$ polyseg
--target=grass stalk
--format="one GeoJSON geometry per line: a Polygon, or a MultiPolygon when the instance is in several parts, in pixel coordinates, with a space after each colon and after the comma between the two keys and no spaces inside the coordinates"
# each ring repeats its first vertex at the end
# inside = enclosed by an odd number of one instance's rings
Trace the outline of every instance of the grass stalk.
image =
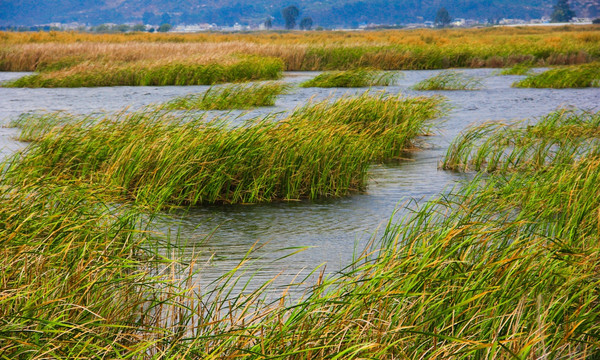
{"type": "Polygon", "coordinates": [[[481,82],[478,78],[464,76],[462,73],[455,71],[443,71],[443,72],[424,80],[416,84],[412,87],[415,90],[478,90],[481,86],[481,82]]]}
{"type": "Polygon", "coordinates": [[[510,67],[506,68],[500,71],[500,75],[527,75],[530,73],[532,65],[525,63],[520,63],[510,67]]]}
{"type": "Polygon", "coordinates": [[[254,84],[249,86],[237,85],[238,84],[219,87],[211,87],[202,94],[194,94],[174,99],[164,104],[161,108],[169,110],[217,110],[240,109],[248,109],[256,107],[269,106],[275,105],[276,96],[286,92],[290,87],[280,83],[264,83],[262,84],[254,84]]]}
{"type": "Polygon", "coordinates": [[[299,85],[302,87],[318,87],[322,88],[341,87],[346,88],[380,86],[388,86],[393,85],[398,74],[391,72],[385,72],[366,69],[355,69],[353,70],[326,72],[318,75],[314,78],[299,85]]]}
{"type": "Polygon", "coordinates": [[[564,110],[559,110],[540,119],[537,123],[530,125],[519,123],[508,124],[496,123],[488,123],[472,127],[461,134],[451,145],[441,167],[448,170],[463,171],[473,170],[477,171],[494,172],[498,171],[505,172],[532,168],[539,169],[561,165],[571,164],[585,157],[594,156],[599,153],[600,117],[598,113],[579,112],[564,110]]]}
{"type": "Polygon", "coordinates": [[[566,88],[600,87],[600,63],[596,62],[590,64],[562,67],[545,71],[539,74],[530,74],[524,79],[513,84],[514,87],[531,88],[555,88],[559,89],[566,88]]]}

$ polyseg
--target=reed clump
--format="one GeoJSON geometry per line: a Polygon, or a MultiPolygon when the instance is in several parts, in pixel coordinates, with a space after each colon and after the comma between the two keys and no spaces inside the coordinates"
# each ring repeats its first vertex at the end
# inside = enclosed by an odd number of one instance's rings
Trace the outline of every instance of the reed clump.
{"type": "Polygon", "coordinates": [[[10,186],[2,180],[0,184],[0,304],[1,331],[0,352],[7,358],[115,358],[126,354],[143,357],[148,351],[156,351],[155,342],[167,340],[172,334],[172,328],[165,325],[158,311],[163,305],[150,288],[163,289],[164,300],[176,298],[167,278],[152,275],[153,268],[163,260],[144,245],[144,235],[135,212],[118,206],[110,207],[96,199],[99,189],[93,187],[60,185],[50,179],[33,181],[27,185],[10,186]]]}
{"type": "Polygon", "coordinates": [[[358,97],[311,104],[297,110],[281,122],[274,122],[271,118],[255,119],[242,126],[232,128],[223,120],[206,121],[201,117],[187,116],[157,110],[118,114],[99,118],[66,118],[64,126],[55,126],[56,119],[50,115],[21,121],[24,133],[39,137],[17,161],[13,171],[8,172],[7,177],[17,182],[46,174],[79,181],[99,183],[136,202],[160,207],[168,205],[191,205],[213,203],[250,203],[280,200],[340,196],[365,189],[367,170],[372,162],[400,156],[416,136],[427,132],[429,120],[441,114],[441,98],[425,98],[405,99],[393,96],[366,94],[358,97]]]}
{"type": "Polygon", "coordinates": [[[595,63],[564,67],[548,70],[542,73],[529,75],[524,79],[513,84],[514,87],[533,88],[573,88],[600,87],[600,63],[595,63]]]}
{"type": "Polygon", "coordinates": [[[461,72],[453,71],[443,71],[443,72],[424,80],[416,84],[412,87],[415,90],[478,90],[481,86],[481,81],[477,78],[464,76],[461,72]]]}
{"type": "Polygon", "coordinates": [[[277,96],[284,93],[289,90],[289,86],[282,83],[272,82],[256,84],[246,86],[237,84],[218,87],[211,87],[202,94],[194,94],[174,99],[161,106],[162,109],[177,110],[217,110],[240,109],[248,109],[256,107],[269,106],[275,105],[275,101],[277,96]]]}
{"type": "Polygon", "coordinates": [[[520,63],[511,67],[501,70],[499,74],[502,75],[528,75],[531,71],[531,65],[526,63],[520,63]]]}
{"type": "Polygon", "coordinates": [[[499,172],[516,171],[524,169],[543,169],[561,164],[572,164],[581,159],[598,155],[598,140],[600,136],[600,113],[577,112],[566,110],[560,110],[544,117],[534,124],[526,126],[520,122],[509,124],[492,122],[472,127],[461,134],[450,146],[442,165],[444,169],[459,171],[466,171],[470,170],[490,172],[499,172]]]}
{"type": "MultiPolygon", "coordinates": [[[[261,332],[255,327],[261,322],[270,322],[275,309],[264,304],[264,287],[234,297],[231,290],[239,280],[234,268],[209,286],[199,287],[197,270],[193,262],[180,262],[175,239],[154,233],[150,226],[156,214],[136,207],[112,193],[109,202],[102,201],[106,194],[102,186],[67,180],[62,177],[44,176],[25,184],[12,185],[3,175],[0,179],[0,334],[0,352],[4,358],[48,359],[133,358],[139,359],[208,358],[236,357],[246,352],[241,349],[248,344],[247,337],[254,337],[261,332]]],[[[9,169],[13,164],[3,164],[3,173],[9,169]]]]}
{"type": "MultiPolygon", "coordinates": [[[[523,166],[516,171],[500,171],[484,176],[478,176],[419,209],[398,224],[388,226],[383,238],[383,249],[365,256],[364,263],[347,267],[340,278],[332,279],[315,289],[309,300],[291,307],[287,321],[251,349],[269,357],[280,356],[293,359],[330,358],[343,354],[348,358],[466,358],[537,359],[541,357],[586,359],[600,355],[599,289],[600,279],[597,275],[600,258],[598,215],[600,208],[600,157],[597,153],[569,163],[561,162],[552,167],[523,166]],[[285,348],[276,347],[285,342],[285,348]]],[[[563,130],[546,123],[536,130],[539,137],[560,137],[563,130]]],[[[589,126],[576,114],[565,114],[556,124],[589,126]]],[[[573,137],[580,133],[578,129],[573,129],[573,137]]]]}
{"type": "Polygon", "coordinates": [[[327,72],[318,75],[314,78],[300,84],[301,87],[319,87],[323,88],[340,87],[360,87],[383,86],[388,86],[393,85],[398,75],[397,73],[389,72],[385,72],[367,69],[356,69],[352,70],[327,72]]]}
{"type": "Polygon", "coordinates": [[[389,248],[377,254],[365,265],[347,269],[343,277],[310,301],[291,309],[283,331],[278,331],[251,350],[265,349],[268,356],[285,356],[291,358],[332,358],[341,352],[349,358],[466,358],[536,359],[542,357],[584,359],[597,355],[600,335],[597,268],[599,263],[597,213],[600,208],[597,185],[600,163],[597,158],[545,174],[528,172],[508,179],[504,176],[480,177],[449,195],[429,204],[398,226],[389,228],[385,235],[389,248]],[[276,346],[282,343],[286,344],[285,351],[276,346]]]}
{"type": "Polygon", "coordinates": [[[86,62],[60,70],[44,72],[28,76],[3,84],[6,87],[29,87],[34,88],[45,87],[49,88],[58,87],[87,87],[110,86],[155,86],[178,85],[210,85],[219,83],[277,79],[282,76],[283,64],[279,59],[269,58],[249,57],[227,64],[214,63],[202,64],[183,62],[176,63],[172,62],[142,63],[137,62],[116,64],[86,62]]]}

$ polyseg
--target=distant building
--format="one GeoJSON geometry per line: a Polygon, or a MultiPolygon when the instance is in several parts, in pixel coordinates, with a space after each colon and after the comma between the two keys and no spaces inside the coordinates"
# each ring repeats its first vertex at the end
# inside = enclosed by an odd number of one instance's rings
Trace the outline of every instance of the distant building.
{"type": "Polygon", "coordinates": [[[528,23],[524,20],[522,19],[509,19],[503,18],[497,23],[500,25],[517,25],[524,24],[528,23]]]}
{"type": "Polygon", "coordinates": [[[212,30],[216,30],[216,25],[214,24],[202,23],[203,24],[198,24],[180,25],[176,26],[172,31],[174,32],[185,33],[191,33],[208,31],[212,30]]]}
{"type": "Polygon", "coordinates": [[[451,23],[451,25],[457,27],[462,27],[466,25],[466,23],[465,19],[459,18],[455,19],[451,23]]]}

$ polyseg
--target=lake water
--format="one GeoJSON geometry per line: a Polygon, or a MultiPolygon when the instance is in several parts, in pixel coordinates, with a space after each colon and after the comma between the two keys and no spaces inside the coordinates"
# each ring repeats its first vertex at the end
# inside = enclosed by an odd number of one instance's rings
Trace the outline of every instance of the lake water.
{"type": "MultiPolygon", "coordinates": [[[[195,256],[202,265],[201,276],[203,282],[209,282],[236,266],[254,246],[252,262],[245,267],[253,276],[252,284],[259,284],[278,275],[277,285],[285,285],[298,273],[306,274],[319,265],[326,264],[327,273],[335,273],[350,263],[356,250],[361,250],[378,229],[383,230],[396,210],[395,220],[407,212],[403,208],[408,204],[412,207],[438,194],[463,179],[464,175],[438,170],[438,166],[451,140],[469,125],[492,120],[512,121],[537,118],[561,107],[574,107],[586,110],[599,111],[600,89],[514,89],[510,85],[522,76],[496,76],[497,69],[469,69],[464,71],[465,75],[481,77],[483,89],[472,91],[413,91],[408,87],[440,71],[405,71],[395,86],[379,87],[369,90],[409,96],[438,94],[446,97],[453,110],[445,117],[436,121],[435,135],[424,139],[423,150],[409,154],[411,159],[372,167],[367,192],[337,199],[252,205],[204,206],[162,219],[158,227],[165,232],[179,233],[179,241],[186,243],[186,257],[195,256]],[[301,252],[285,258],[279,259],[301,248],[301,252]]],[[[58,89],[22,89],[0,88],[0,122],[6,122],[25,112],[44,110],[86,114],[104,111],[115,111],[128,107],[135,109],[154,103],[164,102],[178,96],[205,91],[207,86],[127,87],[58,89]]],[[[289,94],[280,96],[275,106],[246,112],[234,111],[229,116],[244,118],[286,112],[304,104],[311,99],[318,100],[362,93],[368,89],[340,89],[294,88],[289,94]]],[[[0,128],[0,156],[5,156],[24,146],[12,139],[17,133],[14,129],[0,128]]],[[[295,84],[315,76],[314,72],[287,72],[284,81],[295,84]]],[[[0,81],[25,75],[22,73],[0,73],[0,81]]]]}

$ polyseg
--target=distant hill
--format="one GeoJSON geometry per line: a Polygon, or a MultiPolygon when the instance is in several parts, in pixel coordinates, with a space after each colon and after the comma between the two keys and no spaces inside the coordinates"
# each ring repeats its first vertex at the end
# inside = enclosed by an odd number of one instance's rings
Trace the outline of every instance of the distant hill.
{"type": "MultiPolygon", "coordinates": [[[[518,18],[523,19],[538,18],[551,15],[555,0],[422,0],[287,0],[281,1],[269,0],[61,0],[0,0],[0,26],[27,26],[60,22],[64,23],[75,22],[93,25],[105,23],[141,23],[154,24],[169,23],[174,24],[215,23],[219,25],[232,25],[237,22],[241,24],[255,25],[261,23],[269,16],[273,17],[274,27],[283,25],[281,9],[289,5],[296,5],[301,11],[300,17],[308,16],[313,19],[315,26],[356,26],[361,23],[394,24],[428,21],[434,20],[436,11],[441,7],[445,7],[453,18],[468,18],[482,20],[504,18],[518,18]]],[[[600,16],[600,0],[571,0],[571,6],[579,16],[596,17],[600,16]]]]}

